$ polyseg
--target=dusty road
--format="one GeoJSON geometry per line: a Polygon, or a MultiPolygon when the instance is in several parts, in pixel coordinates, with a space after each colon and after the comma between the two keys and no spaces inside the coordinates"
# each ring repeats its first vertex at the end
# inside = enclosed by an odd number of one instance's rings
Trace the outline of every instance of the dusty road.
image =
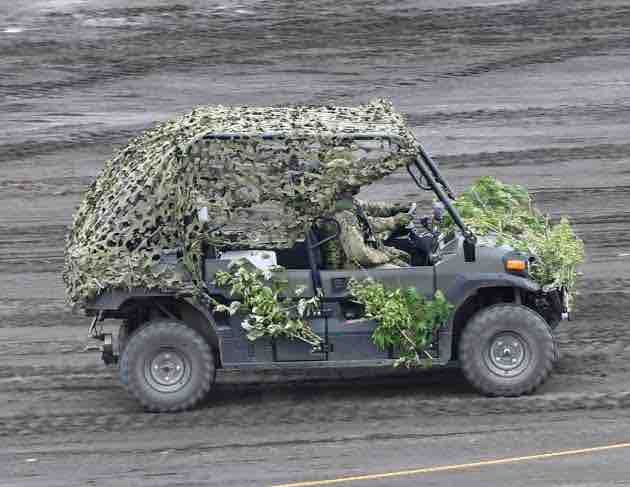
{"type": "MultiPolygon", "coordinates": [[[[268,485],[451,465],[630,442],[630,232],[630,139],[630,3],[621,0],[545,1],[456,0],[398,1],[136,1],[130,8],[124,0],[35,0],[27,2],[0,2],[0,485],[81,485],[268,485]],[[441,164],[453,185],[459,190],[484,173],[529,186],[544,210],[570,216],[588,249],[575,321],[563,324],[559,334],[563,356],[553,378],[534,396],[509,400],[478,397],[455,372],[441,371],[405,378],[302,385],[235,386],[242,378],[220,374],[217,395],[202,409],[174,416],[144,414],[117,383],[116,371],[103,366],[96,355],[82,353],[87,322],[66,309],[60,276],[65,230],[86,186],[96,175],[104,160],[131,135],[153,123],[203,103],[357,103],[374,96],[388,96],[407,115],[416,133],[441,164]]],[[[357,480],[355,485],[586,485],[609,486],[630,484],[629,448],[622,448],[460,470],[357,480]]],[[[402,172],[366,190],[371,198],[421,199],[402,172]]]]}

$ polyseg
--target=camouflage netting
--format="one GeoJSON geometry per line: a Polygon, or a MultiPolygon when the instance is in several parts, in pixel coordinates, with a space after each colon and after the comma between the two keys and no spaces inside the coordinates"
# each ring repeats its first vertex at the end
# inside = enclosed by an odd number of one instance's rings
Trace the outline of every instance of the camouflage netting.
{"type": "Polygon", "coordinates": [[[77,213],[67,241],[64,277],[69,303],[82,305],[105,289],[134,287],[168,289],[183,291],[199,289],[199,262],[204,241],[220,249],[250,248],[255,249],[288,248],[300,238],[315,217],[330,214],[339,192],[377,180],[405,165],[415,155],[415,141],[403,118],[387,101],[378,101],[357,107],[307,106],[270,107],[200,107],[177,119],[160,124],[134,139],[107,162],[102,172],[89,188],[77,213]],[[163,265],[164,253],[179,248],[179,265],[163,265]],[[199,221],[198,208],[208,208],[209,222],[199,221]]]}

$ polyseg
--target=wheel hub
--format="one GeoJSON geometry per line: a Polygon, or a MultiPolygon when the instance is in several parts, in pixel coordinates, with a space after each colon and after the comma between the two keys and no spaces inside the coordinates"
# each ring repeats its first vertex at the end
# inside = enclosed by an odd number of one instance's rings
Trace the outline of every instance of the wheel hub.
{"type": "Polygon", "coordinates": [[[503,332],[494,336],[490,342],[486,354],[486,363],[492,371],[504,377],[517,375],[529,364],[529,350],[527,344],[519,334],[508,332],[503,332]]]}
{"type": "Polygon", "coordinates": [[[151,369],[154,379],[158,382],[165,385],[170,385],[177,382],[184,375],[185,369],[185,365],[183,359],[175,352],[162,352],[155,357],[151,362],[151,369]]]}
{"type": "Polygon", "coordinates": [[[148,383],[156,390],[162,392],[173,392],[182,388],[187,382],[190,377],[190,366],[187,357],[177,350],[170,349],[159,351],[145,363],[145,377],[148,383]]]}

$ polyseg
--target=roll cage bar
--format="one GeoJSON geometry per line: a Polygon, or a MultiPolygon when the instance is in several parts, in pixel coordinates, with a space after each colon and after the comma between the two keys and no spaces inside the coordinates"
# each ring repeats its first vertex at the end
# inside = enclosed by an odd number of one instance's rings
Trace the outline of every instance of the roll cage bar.
{"type": "Polygon", "coordinates": [[[454,192],[446,180],[444,179],[435,163],[420,144],[418,144],[418,157],[411,163],[407,167],[408,172],[416,184],[423,189],[432,190],[444,206],[455,223],[460,229],[464,237],[468,240],[474,243],[476,239],[473,233],[465,224],[452,202],[456,197],[454,192]],[[428,186],[424,186],[411,169],[412,164],[418,169],[428,186]]]}

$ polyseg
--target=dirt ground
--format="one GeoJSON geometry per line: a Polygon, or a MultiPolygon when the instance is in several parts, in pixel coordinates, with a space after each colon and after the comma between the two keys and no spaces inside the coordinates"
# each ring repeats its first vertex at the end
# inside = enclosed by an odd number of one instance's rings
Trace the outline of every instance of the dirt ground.
{"type": "MultiPolygon", "coordinates": [[[[477,446],[486,452],[506,453],[494,439],[528,431],[512,450],[537,451],[562,436],[565,446],[578,446],[582,435],[601,443],[626,436],[630,403],[630,231],[630,170],[628,129],[630,118],[630,3],[620,0],[579,0],[275,1],[140,0],[130,8],[124,0],[35,0],[31,2],[0,2],[0,485],[253,485],[425,464],[433,444],[442,452],[468,451],[456,435],[478,434],[477,446]],[[202,409],[178,415],[145,415],[118,384],[116,369],[105,367],[95,353],[83,353],[88,321],[66,308],[61,277],[64,235],[83,192],[113,151],[140,130],[198,104],[359,103],[375,96],[387,96],[408,116],[411,126],[457,190],[465,188],[475,177],[488,174],[529,187],[538,205],[556,218],[568,214],[588,249],[574,321],[562,323],[559,330],[562,356],[555,374],[536,395],[510,400],[479,397],[454,370],[435,371],[411,377],[375,378],[367,370],[342,383],[334,373],[305,377],[296,371],[282,377],[219,375],[217,393],[202,409]],[[278,379],[280,384],[251,386],[244,381],[278,379]],[[174,459],[195,457],[195,468],[174,459]],[[456,436],[451,449],[441,438],[456,436]]],[[[426,201],[403,172],[365,189],[367,198],[426,201]]],[[[624,462],[587,485],[624,485],[630,474],[624,462]]],[[[519,478],[523,485],[553,485],[523,474],[519,478]]],[[[587,475],[570,465],[557,474],[587,475]]],[[[585,476],[560,485],[586,485],[585,476]]],[[[478,485],[494,485],[481,476],[478,485]]]]}

